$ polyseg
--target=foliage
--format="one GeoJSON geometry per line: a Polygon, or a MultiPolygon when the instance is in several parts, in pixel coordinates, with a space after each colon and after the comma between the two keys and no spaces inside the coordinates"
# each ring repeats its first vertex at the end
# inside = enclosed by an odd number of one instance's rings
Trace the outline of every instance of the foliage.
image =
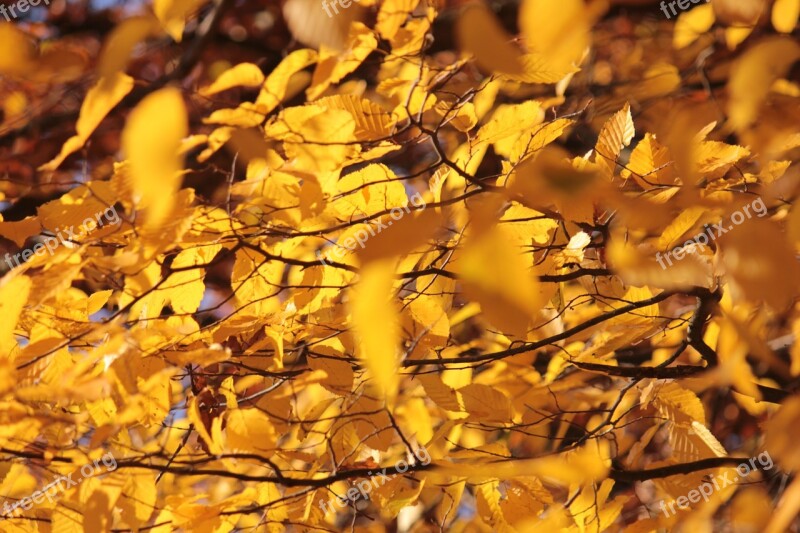
{"type": "Polygon", "coordinates": [[[0,24],[3,119],[0,129],[3,252],[22,255],[19,264],[6,260],[0,286],[0,497],[13,503],[110,452],[117,465],[1,522],[1,531],[281,531],[285,530],[528,531],[788,530],[800,508],[797,441],[800,313],[799,87],[798,0],[711,0],[666,20],[656,2],[553,0],[447,5],[414,0],[363,1],[330,18],[316,2],[289,0],[282,6],[249,1],[158,0],[92,11],[81,3],[53,2],[35,17],[0,24]],[[766,450],[776,462],[674,515],[659,507],[766,450]],[[684,254],[682,243],[721,225],[724,235],[684,254]],[[383,469],[387,478],[364,499],[348,492],[383,469]],[[347,505],[320,505],[348,494],[347,505]]]}

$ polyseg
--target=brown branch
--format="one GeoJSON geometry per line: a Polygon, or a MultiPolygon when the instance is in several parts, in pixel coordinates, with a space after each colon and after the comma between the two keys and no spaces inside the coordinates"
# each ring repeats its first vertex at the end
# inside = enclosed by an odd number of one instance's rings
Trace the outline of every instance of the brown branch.
{"type": "Polygon", "coordinates": [[[663,368],[657,367],[623,367],[574,361],[570,361],[571,364],[583,370],[601,372],[606,375],[618,377],[623,377],[647,379],[677,379],[692,376],[707,370],[705,367],[693,365],[684,365],[663,368]]]}
{"type": "Polygon", "coordinates": [[[477,363],[502,359],[510,356],[533,351],[566,339],[611,319],[651,305],[657,304],[679,293],[675,292],[665,291],[660,294],[648,299],[632,303],[605,314],[593,318],[551,337],[535,342],[527,343],[515,348],[474,356],[455,357],[444,359],[426,359],[406,360],[401,363],[403,367],[417,367],[429,364],[434,365],[477,363]]]}
{"type": "Polygon", "coordinates": [[[735,466],[741,464],[747,458],[725,457],[713,457],[692,462],[679,464],[644,470],[623,470],[612,468],[610,475],[613,480],[629,482],[643,481],[668,477],[676,475],[685,475],[700,471],[705,470],[729,466],[735,466]]]}

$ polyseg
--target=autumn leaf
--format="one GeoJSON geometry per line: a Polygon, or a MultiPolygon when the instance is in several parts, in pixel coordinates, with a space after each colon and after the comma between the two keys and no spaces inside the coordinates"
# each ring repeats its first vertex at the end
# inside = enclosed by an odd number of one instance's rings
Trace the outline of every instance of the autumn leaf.
{"type": "Polygon", "coordinates": [[[151,226],[155,226],[168,216],[174,201],[172,197],[180,185],[181,162],[179,155],[180,140],[187,135],[187,117],[181,93],[174,89],[164,89],[145,98],[130,115],[122,136],[123,147],[130,165],[129,170],[137,205],[147,209],[146,223],[151,226]]]}
{"type": "Polygon", "coordinates": [[[797,451],[800,308],[799,105],[797,25],[799,0],[727,0],[663,2],[585,0],[445,3],[414,0],[289,0],[267,4],[250,0],[158,0],[140,2],[15,2],[0,7],[0,122],[0,501],[3,531],[371,531],[607,531],[788,531],[797,520],[800,485],[789,477],[800,463],[797,451]]]}

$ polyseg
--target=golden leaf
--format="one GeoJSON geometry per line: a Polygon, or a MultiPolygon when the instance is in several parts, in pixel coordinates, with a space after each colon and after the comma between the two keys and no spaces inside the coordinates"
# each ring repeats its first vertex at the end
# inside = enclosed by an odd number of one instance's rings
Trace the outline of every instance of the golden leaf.
{"type": "Polygon", "coordinates": [[[186,21],[191,14],[199,9],[205,2],[205,0],[153,0],[153,8],[155,13],[165,30],[176,42],[181,42],[185,24],[186,21]]]}
{"type": "Polygon", "coordinates": [[[761,106],[767,98],[772,83],[786,72],[790,67],[800,56],[800,44],[789,38],[780,37],[762,41],[745,52],[735,64],[732,70],[728,85],[730,96],[727,108],[731,125],[738,130],[748,127],[755,120],[761,106]]]}
{"type": "Polygon", "coordinates": [[[352,294],[351,311],[351,319],[357,342],[357,352],[361,360],[365,363],[376,390],[389,405],[393,403],[398,390],[399,377],[398,373],[400,350],[399,316],[392,300],[394,292],[394,272],[392,259],[370,263],[361,270],[359,281],[352,294]]]}
{"type": "Polygon", "coordinates": [[[800,15],[800,0],[776,0],[772,10],[771,18],[774,28],[782,33],[788,34],[792,32],[796,26],[800,15]]]}
{"type": "Polygon", "coordinates": [[[88,92],[81,107],[80,115],[76,124],[76,135],[68,139],[64,144],[59,155],[47,163],[39,167],[40,170],[55,170],[67,157],[81,148],[95,129],[115,105],[119,103],[133,88],[134,79],[121,72],[115,72],[107,76],[101,77],[97,82],[88,92]]]}
{"type": "Polygon", "coordinates": [[[151,227],[158,225],[168,216],[174,204],[174,196],[180,186],[182,161],[179,155],[180,142],[188,133],[188,117],[181,93],[176,89],[167,88],[148,95],[130,114],[122,134],[122,146],[130,165],[129,169],[137,207],[147,209],[145,224],[151,227]]]}
{"type": "Polygon", "coordinates": [[[483,4],[470,4],[461,12],[456,25],[456,36],[461,48],[465,51],[474,55],[477,65],[486,71],[515,76],[522,75],[525,71],[521,51],[511,43],[511,38],[503,29],[493,12],[483,4]]]}
{"type": "Polygon", "coordinates": [[[199,92],[202,96],[210,96],[234,87],[256,87],[262,85],[265,79],[261,70],[257,65],[250,63],[241,63],[223,72],[211,85],[201,89],[199,92]]]}

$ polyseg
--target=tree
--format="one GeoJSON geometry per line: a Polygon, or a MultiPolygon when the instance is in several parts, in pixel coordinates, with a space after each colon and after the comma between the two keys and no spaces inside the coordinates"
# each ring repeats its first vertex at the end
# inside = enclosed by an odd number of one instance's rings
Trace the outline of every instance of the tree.
{"type": "Polygon", "coordinates": [[[522,0],[505,4],[444,5],[413,0],[349,3],[154,0],[154,6],[21,2],[0,30],[0,68],[4,275],[0,281],[0,496],[4,499],[2,531],[141,531],[426,530],[529,531],[789,530],[800,510],[797,442],[800,311],[800,211],[795,205],[800,185],[798,0],[714,0],[710,3],[522,0]]]}

